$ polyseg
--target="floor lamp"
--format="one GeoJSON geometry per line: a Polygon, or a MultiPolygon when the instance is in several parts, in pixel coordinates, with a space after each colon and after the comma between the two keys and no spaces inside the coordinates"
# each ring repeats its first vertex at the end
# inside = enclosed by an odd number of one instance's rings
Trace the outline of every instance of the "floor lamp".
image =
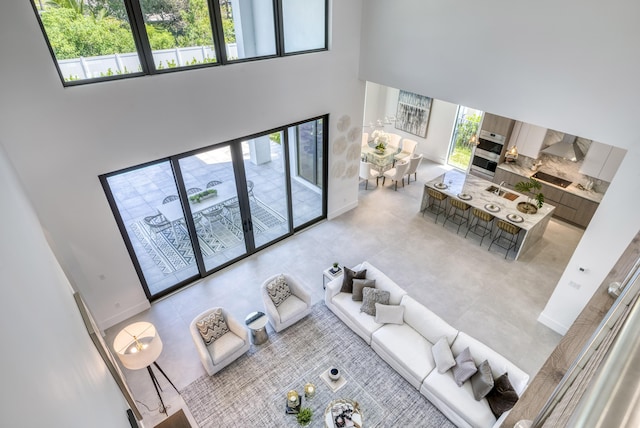
{"type": "Polygon", "coordinates": [[[177,389],[161,368],[156,361],[163,349],[163,345],[161,340],[154,325],[148,322],[137,322],[127,326],[119,332],[114,341],[113,346],[120,360],[125,367],[132,370],[138,370],[146,367],[154,385],[157,394],[160,400],[160,412],[166,415],[167,411],[160,393],[162,389],[151,367],[152,363],[167,380],[175,390],[179,393],[177,389]]]}

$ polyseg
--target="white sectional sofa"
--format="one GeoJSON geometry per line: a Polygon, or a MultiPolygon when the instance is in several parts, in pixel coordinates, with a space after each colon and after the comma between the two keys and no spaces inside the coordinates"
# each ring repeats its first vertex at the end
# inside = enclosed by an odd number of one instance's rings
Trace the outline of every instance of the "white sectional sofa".
{"type": "Polygon", "coordinates": [[[336,278],[327,284],[325,294],[325,303],[331,311],[371,346],[374,351],[459,427],[499,427],[509,412],[505,412],[498,420],[494,415],[486,399],[475,400],[470,381],[466,381],[461,387],[457,385],[450,369],[442,374],[437,371],[431,347],[441,338],[445,337],[451,348],[452,354],[456,356],[468,347],[477,366],[487,359],[495,378],[507,373],[514,389],[520,397],[529,382],[529,376],[505,358],[487,346],[463,332],[459,331],[410,296],[392,280],[368,262],[363,262],[352,270],[367,269],[366,278],[376,280],[375,288],[390,291],[389,305],[404,305],[404,324],[378,324],[372,316],[360,311],[362,302],[352,300],[352,295],[341,291],[343,276],[336,278]]]}

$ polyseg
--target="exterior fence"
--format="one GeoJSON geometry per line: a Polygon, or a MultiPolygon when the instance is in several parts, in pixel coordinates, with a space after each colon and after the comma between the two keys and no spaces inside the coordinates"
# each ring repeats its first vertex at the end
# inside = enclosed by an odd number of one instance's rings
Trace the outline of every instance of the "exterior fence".
{"type": "MultiPolygon", "coordinates": [[[[105,76],[137,72],[142,70],[137,52],[127,53],[59,60],[58,63],[64,80],[80,80],[105,76]]],[[[212,46],[196,46],[192,47],[176,48],[153,51],[154,65],[159,69],[164,69],[216,61],[215,52],[212,46]]],[[[232,58],[238,58],[237,44],[228,44],[227,49],[227,57],[232,58]]]]}

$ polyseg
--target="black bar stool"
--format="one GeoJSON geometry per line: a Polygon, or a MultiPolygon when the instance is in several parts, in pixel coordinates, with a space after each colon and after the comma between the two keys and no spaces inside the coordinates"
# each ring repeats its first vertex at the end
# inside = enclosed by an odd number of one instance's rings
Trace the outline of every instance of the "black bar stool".
{"type": "Polygon", "coordinates": [[[498,230],[498,234],[494,238],[489,247],[489,251],[494,243],[501,248],[506,249],[505,258],[506,259],[509,252],[513,248],[515,252],[518,236],[521,228],[512,224],[502,220],[498,220],[496,224],[498,230]],[[503,236],[506,234],[508,236],[503,236]]]}
{"type": "Polygon", "coordinates": [[[426,210],[430,210],[429,211],[436,214],[435,221],[437,223],[438,218],[441,213],[446,212],[446,207],[442,206],[447,197],[447,195],[429,187],[427,187],[427,193],[429,197],[429,201],[423,212],[423,217],[426,210]]]}
{"type": "Polygon", "coordinates": [[[473,208],[471,212],[473,217],[467,230],[465,237],[466,238],[469,232],[476,235],[481,237],[480,246],[482,246],[483,241],[484,237],[491,234],[493,229],[493,221],[495,217],[488,213],[477,208],[473,208]]]}
{"type": "Polygon", "coordinates": [[[462,201],[454,198],[450,198],[449,200],[451,208],[443,223],[443,228],[446,224],[449,220],[458,226],[457,231],[458,234],[462,224],[468,223],[468,211],[470,207],[469,205],[462,201]]]}

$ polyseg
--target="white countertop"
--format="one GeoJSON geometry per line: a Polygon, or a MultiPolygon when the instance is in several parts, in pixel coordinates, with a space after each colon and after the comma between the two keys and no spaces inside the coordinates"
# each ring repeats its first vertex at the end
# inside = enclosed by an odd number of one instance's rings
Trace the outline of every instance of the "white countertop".
{"type": "MultiPolygon", "coordinates": [[[[542,180],[538,180],[544,184],[567,192],[591,201],[599,203],[602,201],[604,194],[593,191],[582,190],[578,188],[576,184],[573,183],[565,188],[552,184],[542,180]]],[[[527,178],[536,173],[528,168],[515,164],[502,163],[498,165],[500,169],[523,176],[527,178]]]]}
{"type": "Polygon", "coordinates": [[[493,193],[486,190],[489,186],[496,185],[490,181],[477,177],[471,175],[467,175],[457,170],[452,170],[424,184],[425,186],[433,188],[452,197],[463,200],[465,203],[483,210],[489,212],[496,217],[518,226],[525,230],[529,230],[539,222],[552,213],[555,207],[547,203],[540,208],[536,214],[525,214],[516,209],[518,202],[526,202],[529,198],[519,193],[513,192],[508,189],[502,189],[520,195],[514,201],[498,196],[493,193]],[[513,214],[523,217],[523,222],[513,222],[506,216],[513,214]],[[491,212],[484,205],[493,205],[499,207],[499,212],[491,212]],[[458,196],[462,193],[465,193],[471,196],[472,200],[464,200],[458,196]],[[447,187],[446,189],[438,188],[437,183],[444,183],[447,187]]]}

